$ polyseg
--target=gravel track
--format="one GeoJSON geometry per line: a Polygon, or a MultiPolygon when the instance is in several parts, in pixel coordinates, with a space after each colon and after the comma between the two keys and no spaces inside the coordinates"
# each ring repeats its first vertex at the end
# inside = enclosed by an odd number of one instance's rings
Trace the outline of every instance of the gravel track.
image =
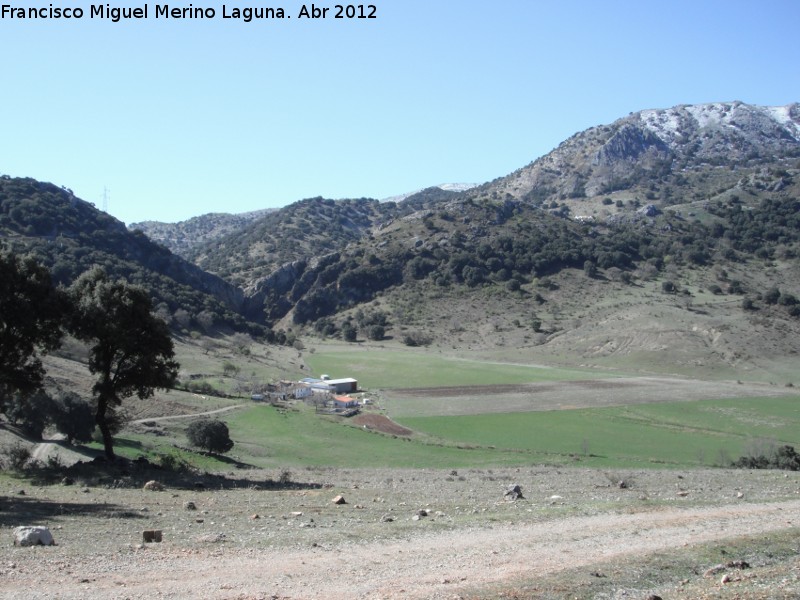
{"type": "MultiPolygon", "coordinates": [[[[537,468],[528,472],[468,471],[463,481],[440,472],[406,470],[390,471],[322,471],[317,474],[338,482],[276,491],[240,488],[214,491],[117,489],[47,486],[34,489],[18,500],[11,489],[0,489],[8,503],[0,508],[4,541],[10,542],[9,517],[23,505],[45,504],[38,515],[59,509],[65,515],[42,519],[53,528],[58,547],[20,548],[0,545],[0,598],[98,598],[319,599],[481,598],[485,589],[543,577],[576,568],[595,568],[604,562],[629,558],[644,559],[656,552],[679,552],[698,544],[732,539],[744,535],[795,530],[800,524],[800,499],[796,499],[800,478],[776,474],[715,471],[678,473],[642,471],[618,475],[632,477],[636,490],[621,490],[609,482],[617,476],[590,470],[537,468]],[[503,480],[521,476],[531,500],[512,502],[502,499],[503,480]],[[158,527],[166,535],[162,544],[141,544],[141,530],[158,527]],[[425,518],[412,518],[427,497],[432,507],[425,518]],[[329,500],[341,491],[349,503],[336,507],[329,500]],[[197,511],[186,511],[186,499],[196,501],[197,511]],[[552,494],[553,489],[563,489],[564,498],[552,494]]],[[[795,579],[790,588],[789,597],[800,589],[795,579]]]]}

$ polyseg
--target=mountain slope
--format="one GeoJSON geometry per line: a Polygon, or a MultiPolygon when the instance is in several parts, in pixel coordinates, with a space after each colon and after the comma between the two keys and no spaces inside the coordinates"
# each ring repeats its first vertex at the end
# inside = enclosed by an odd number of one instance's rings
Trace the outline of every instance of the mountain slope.
{"type": "Polygon", "coordinates": [[[167,223],[155,221],[147,221],[129,224],[128,229],[132,231],[141,230],[147,237],[169,249],[173,253],[188,259],[197,247],[241,230],[251,223],[263,217],[275,209],[266,209],[258,211],[238,214],[220,213],[211,213],[199,216],[177,223],[167,223]]]}
{"type": "Polygon", "coordinates": [[[551,154],[509,176],[459,194],[440,195],[399,203],[397,212],[366,235],[322,257],[294,261],[253,285],[250,301],[263,307],[270,320],[285,326],[309,325],[336,336],[357,310],[388,314],[390,334],[398,338],[402,331],[419,330],[433,343],[448,346],[528,348],[531,353],[551,352],[600,365],[624,359],[654,371],[672,365],[757,369],[776,364],[797,352],[800,236],[800,144],[797,133],[797,105],[772,110],[735,103],[643,112],[573,136],[551,154]],[[766,337],[750,340],[747,331],[758,331],[766,337]]]}
{"type": "Polygon", "coordinates": [[[123,223],[98,210],[92,205],[74,196],[70,190],[30,179],[0,177],[0,241],[15,253],[31,254],[51,270],[55,283],[68,285],[83,272],[95,265],[101,265],[114,276],[146,286],[151,292],[162,315],[169,319],[179,312],[193,318],[205,311],[205,322],[212,320],[222,326],[241,328],[248,326],[239,315],[244,299],[242,292],[227,282],[170,253],[166,248],[152,242],[141,232],[129,232],[123,223]]]}
{"type": "Polygon", "coordinates": [[[286,264],[321,256],[358,241],[379,223],[395,215],[396,205],[363,198],[359,199],[331,200],[318,197],[299,201],[266,215],[237,231],[199,246],[189,255],[198,266],[223,277],[247,290],[252,290],[254,284],[286,264]]]}
{"type": "Polygon", "coordinates": [[[800,103],[780,107],[762,107],[734,102],[678,107],[662,110],[646,110],[632,114],[609,125],[591,128],[572,136],[552,152],[510,175],[483,187],[479,194],[508,194],[512,197],[540,203],[588,198],[620,191],[646,189],[652,197],[667,199],[678,196],[687,183],[705,193],[696,175],[718,166],[729,170],[726,176],[713,177],[714,182],[733,185],[741,178],[740,171],[749,171],[761,165],[773,165],[800,157],[800,103]]]}

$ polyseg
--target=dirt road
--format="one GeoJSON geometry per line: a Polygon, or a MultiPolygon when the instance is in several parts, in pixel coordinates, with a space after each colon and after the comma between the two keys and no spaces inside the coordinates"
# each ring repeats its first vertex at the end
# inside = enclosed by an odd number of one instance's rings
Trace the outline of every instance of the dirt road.
{"type": "Polygon", "coordinates": [[[473,598],[486,586],[545,576],[566,569],[594,565],[623,557],[644,557],[655,552],[678,551],[691,545],[743,535],[776,531],[800,525],[800,500],[766,504],[737,504],[708,508],[673,508],[629,514],[608,514],[560,519],[516,525],[512,523],[414,535],[405,540],[358,541],[304,548],[238,548],[217,544],[199,544],[193,548],[179,548],[167,543],[94,556],[79,556],[74,559],[57,547],[15,552],[13,569],[5,568],[2,598],[183,598],[238,599],[264,598],[297,599],[389,599],[412,598],[438,599],[473,598]]]}

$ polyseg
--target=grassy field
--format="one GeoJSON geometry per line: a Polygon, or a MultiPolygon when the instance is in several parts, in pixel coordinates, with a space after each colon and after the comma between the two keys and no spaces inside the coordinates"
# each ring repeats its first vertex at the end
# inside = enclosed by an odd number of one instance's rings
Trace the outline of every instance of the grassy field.
{"type": "MultiPolygon", "coordinates": [[[[296,410],[280,410],[268,405],[253,405],[216,416],[228,425],[235,447],[230,453],[217,459],[177,448],[188,446],[185,430],[191,420],[165,423],[159,436],[133,431],[123,432],[117,439],[116,451],[120,455],[132,459],[143,454],[156,463],[164,455],[189,463],[201,469],[215,471],[239,467],[256,467],[268,469],[326,467],[367,467],[454,468],[530,464],[532,459],[523,459],[517,450],[482,448],[471,449],[460,444],[419,435],[409,438],[381,434],[352,425],[349,420],[317,415],[312,408],[301,406],[296,410]]],[[[92,447],[99,451],[102,447],[96,443],[92,447]]]]}
{"type": "Polygon", "coordinates": [[[352,421],[317,415],[307,406],[286,410],[264,405],[254,405],[219,415],[228,425],[236,445],[230,455],[219,460],[174,449],[174,444],[187,445],[184,432],[189,421],[165,425],[165,434],[155,439],[144,434],[122,434],[118,448],[121,454],[133,458],[150,448],[154,453],[170,454],[204,469],[216,470],[245,465],[264,468],[347,467],[379,467],[452,468],[554,464],[609,468],[685,468],[728,464],[739,456],[777,445],[800,445],[800,397],[746,398],[585,409],[437,417],[408,417],[398,421],[417,432],[409,438],[381,434],[352,425],[352,421]]]}
{"type": "Polygon", "coordinates": [[[402,425],[448,442],[542,454],[548,452],[561,456],[574,454],[585,464],[596,466],[661,464],[679,466],[722,464],[758,447],[771,443],[800,446],[800,396],[772,398],[746,398],[674,403],[664,403],[596,409],[435,417],[404,418],[399,420],[402,425]]]}
{"type": "Polygon", "coordinates": [[[335,377],[352,377],[357,379],[361,387],[368,389],[390,389],[422,387],[489,385],[528,383],[547,381],[567,381],[602,376],[593,371],[474,360],[439,355],[424,351],[369,349],[342,350],[338,349],[323,349],[307,356],[306,361],[316,375],[325,373],[335,377]]]}
{"type": "Polygon", "coordinates": [[[203,373],[222,386],[222,363],[236,361],[247,374],[263,379],[280,377],[274,367],[291,359],[299,372],[328,373],[334,377],[354,376],[378,403],[372,409],[415,431],[409,438],[378,433],[354,425],[352,420],[321,416],[301,402],[287,410],[252,403],[247,399],[221,399],[180,392],[158,395],[155,401],[127,404],[137,419],[186,414],[237,404],[243,407],[213,417],[227,422],[236,445],[228,457],[216,459],[176,448],[188,446],[185,431],[191,419],[168,420],[123,431],[118,438],[118,454],[132,458],[144,454],[157,461],[159,453],[212,472],[250,465],[269,469],[317,467],[394,467],[445,468],[579,464],[591,467],[685,467],[726,464],[766,440],[800,447],[800,397],[786,387],[645,377],[595,369],[555,368],[450,356],[431,350],[321,344],[301,356],[295,349],[276,357],[256,347],[246,357],[219,347],[207,353],[202,348],[186,345],[188,373],[203,373]]]}

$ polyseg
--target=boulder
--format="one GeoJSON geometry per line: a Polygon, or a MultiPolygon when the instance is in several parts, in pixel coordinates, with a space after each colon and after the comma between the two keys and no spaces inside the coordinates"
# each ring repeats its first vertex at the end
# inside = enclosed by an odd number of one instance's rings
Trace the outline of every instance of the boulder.
{"type": "Polygon", "coordinates": [[[146,543],[161,543],[163,538],[163,534],[162,530],[143,530],[143,541],[146,543]]]}
{"type": "Polygon", "coordinates": [[[509,486],[506,491],[504,496],[511,500],[524,499],[521,488],[518,484],[514,484],[509,486]]]}
{"type": "Polygon", "coordinates": [[[47,527],[41,526],[21,526],[14,529],[14,546],[56,545],[51,533],[47,527]]]}
{"type": "Polygon", "coordinates": [[[332,499],[332,503],[337,505],[341,505],[346,504],[346,502],[345,498],[341,495],[337,495],[336,497],[332,499]]]}
{"type": "Polygon", "coordinates": [[[152,480],[145,483],[143,487],[144,491],[162,491],[166,488],[160,482],[152,480]]]}

